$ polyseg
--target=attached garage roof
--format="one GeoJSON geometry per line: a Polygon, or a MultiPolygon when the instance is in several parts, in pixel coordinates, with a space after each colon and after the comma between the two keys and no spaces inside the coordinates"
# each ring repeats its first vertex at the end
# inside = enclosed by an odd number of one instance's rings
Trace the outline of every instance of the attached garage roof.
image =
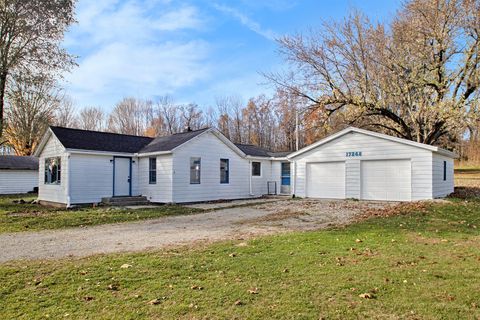
{"type": "Polygon", "coordinates": [[[291,153],[292,152],[272,152],[264,148],[257,146],[249,144],[235,144],[239,149],[247,155],[249,156],[258,157],[285,157],[291,153]]]}
{"type": "Polygon", "coordinates": [[[346,134],[353,132],[359,133],[383,139],[412,146],[423,149],[438,153],[448,157],[455,158],[458,156],[455,153],[435,146],[424,144],[396,137],[367,130],[357,128],[353,127],[349,127],[345,129],[329,136],[297,151],[287,156],[289,158],[293,158],[313,149],[336,139],[346,134]]]}
{"type": "Polygon", "coordinates": [[[38,158],[30,156],[15,156],[7,155],[5,156],[0,156],[0,170],[38,170],[38,158]]]}

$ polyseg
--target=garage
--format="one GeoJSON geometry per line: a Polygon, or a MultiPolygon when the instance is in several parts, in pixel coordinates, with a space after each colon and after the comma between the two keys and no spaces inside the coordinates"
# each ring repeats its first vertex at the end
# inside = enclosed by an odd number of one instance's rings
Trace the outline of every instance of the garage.
{"type": "Polygon", "coordinates": [[[345,199],[345,164],[344,160],[339,162],[307,163],[307,197],[316,198],[320,198],[345,199]]]}
{"type": "Polygon", "coordinates": [[[361,161],[361,199],[368,200],[408,201],[411,200],[411,160],[371,160],[369,161],[361,161]]]}
{"type": "Polygon", "coordinates": [[[288,155],[292,169],[292,194],[296,197],[303,197],[333,199],[347,199],[393,201],[413,201],[443,197],[453,192],[454,188],[454,163],[455,153],[438,147],[362,129],[349,127],[288,155]]]}

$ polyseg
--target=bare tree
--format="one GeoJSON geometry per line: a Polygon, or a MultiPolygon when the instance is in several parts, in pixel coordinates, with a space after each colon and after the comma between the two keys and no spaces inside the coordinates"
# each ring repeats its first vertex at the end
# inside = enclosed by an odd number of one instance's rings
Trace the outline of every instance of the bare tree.
{"type": "Polygon", "coordinates": [[[17,155],[31,155],[49,124],[53,121],[60,102],[61,97],[60,92],[50,80],[44,78],[26,79],[15,78],[10,92],[9,90],[8,102],[6,112],[6,119],[5,136],[8,145],[12,147],[17,155]]]}
{"type": "Polygon", "coordinates": [[[101,131],[105,129],[105,114],[100,108],[96,107],[87,107],[80,111],[78,119],[78,129],[88,130],[101,131]]]}
{"type": "Polygon", "coordinates": [[[70,97],[64,96],[61,100],[57,109],[55,113],[55,118],[53,124],[57,126],[72,128],[78,127],[78,123],[77,118],[75,107],[70,97]]]}
{"type": "Polygon", "coordinates": [[[196,104],[191,103],[187,105],[183,105],[179,107],[181,115],[182,123],[184,129],[190,129],[194,130],[203,128],[204,124],[203,113],[196,104]]]}
{"type": "Polygon", "coordinates": [[[74,64],[73,59],[61,46],[64,34],[69,26],[74,22],[74,0],[30,0],[26,1],[14,0],[5,0],[0,2],[0,137],[3,130],[5,101],[9,80],[15,74],[23,74],[32,73],[37,76],[41,72],[44,78],[58,76],[60,72],[70,69],[74,64]]]}
{"type": "Polygon", "coordinates": [[[151,107],[152,103],[149,101],[138,99],[130,97],[131,98],[125,98],[116,105],[109,117],[108,124],[108,128],[111,132],[141,136],[145,134],[151,119],[151,107]]]}
{"type": "Polygon", "coordinates": [[[267,77],[280,87],[308,100],[308,108],[319,110],[325,115],[324,121],[333,117],[343,118],[345,123],[372,128],[404,138],[428,144],[440,143],[442,138],[456,136],[465,129],[464,118],[470,107],[479,96],[480,76],[480,0],[410,0],[403,5],[397,16],[389,25],[373,24],[360,13],[355,13],[341,23],[325,23],[322,30],[306,36],[300,35],[284,38],[279,41],[282,54],[291,65],[293,72],[286,74],[271,74],[267,77]]]}

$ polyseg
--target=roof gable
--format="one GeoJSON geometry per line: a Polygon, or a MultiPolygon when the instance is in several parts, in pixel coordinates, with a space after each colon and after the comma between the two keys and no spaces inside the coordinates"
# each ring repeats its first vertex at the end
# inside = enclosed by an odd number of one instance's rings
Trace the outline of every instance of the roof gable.
{"type": "Polygon", "coordinates": [[[337,139],[351,132],[354,132],[395,142],[427,150],[441,154],[452,158],[456,158],[456,154],[447,150],[434,146],[420,143],[396,137],[367,130],[357,128],[353,127],[349,127],[329,136],[314,143],[295,152],[287,156],[289,158],[293,158],[298,156],[313,149],[337,139]]]}
{"type": "Polygon", "coordinates": [[[4,156],[0,156],[0,169],[3,170],[38,170],[39,161],[37,157],[29,156],[20,156],[6,155],[4,156]]]}

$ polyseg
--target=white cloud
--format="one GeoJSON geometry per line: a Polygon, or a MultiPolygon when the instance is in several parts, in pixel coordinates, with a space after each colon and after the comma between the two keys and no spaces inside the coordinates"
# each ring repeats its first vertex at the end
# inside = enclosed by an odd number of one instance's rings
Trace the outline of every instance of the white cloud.
{"type": "Polygon", "coordinates": [[[66,75],[67,89],[81,107],[87,104],[98,105],[120,100],[124,96],[131,95],[147,97],[166,93],[191,84],[200,79],[206,79],[210,73],[207,58],[210,49],[208,43],[199,39],[190,39],[184,40],[176,34],[181,30],[201,28],[203,23],[195,7],[184,5],[173,8],[169,5],[169,1],[160,1],[150,0],[142,1],[132,0],[128,1],[108,0],[80,0],[77,10],[77,18],[79,22],[67,35],[65,44],[71,53],[80,55],[79,66],[70,74],[66,75]]]}
{"type": "Polygon", "coordinates": [[[220,11],[233,17],[237,20],[243,25],[252,31],[270,40],[274,40],[277,36],[273,30],[261,28],[263,27],[260,24],[238,10],[234,8],[225,5],[217,4],[213,4],[214,8],[220,11]]]}

